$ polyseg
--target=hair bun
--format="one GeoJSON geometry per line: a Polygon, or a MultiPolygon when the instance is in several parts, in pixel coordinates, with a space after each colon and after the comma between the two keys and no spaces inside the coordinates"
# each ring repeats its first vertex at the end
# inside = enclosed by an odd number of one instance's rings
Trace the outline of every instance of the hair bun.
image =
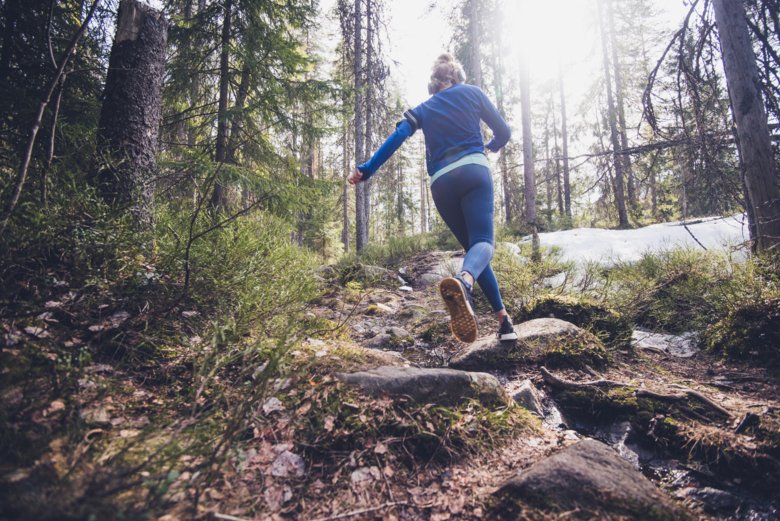
{"type": "Polygon", "coordinates": [[[428,86],[429,94],[433,95],[455,84],[462,83],[465,81],[465,75],[461,66],[452,54],[445,53],[438,56],[432,67],[431,79],[428,86]]]}

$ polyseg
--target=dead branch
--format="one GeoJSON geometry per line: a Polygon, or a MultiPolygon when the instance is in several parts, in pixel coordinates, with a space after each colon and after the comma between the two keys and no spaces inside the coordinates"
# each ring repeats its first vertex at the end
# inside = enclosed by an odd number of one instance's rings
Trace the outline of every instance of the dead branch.
{"type": "Polygon", "coordinates": [[[79,41],[86,30],[101,0],[94,0],[84,20],[70,41],[56,72],[49,85],[45,96],[40,102],[36,116],[30,130],[30,136],[27,143],[22,161],[19,167],[15,181],[9,198],[6,204],[0,223],[0,233],[3,233],[18,203],[27,177],[37,136],[41,126],[44,113],[57,87],[61,82],[65,69],[74,53],[79,41]]]}

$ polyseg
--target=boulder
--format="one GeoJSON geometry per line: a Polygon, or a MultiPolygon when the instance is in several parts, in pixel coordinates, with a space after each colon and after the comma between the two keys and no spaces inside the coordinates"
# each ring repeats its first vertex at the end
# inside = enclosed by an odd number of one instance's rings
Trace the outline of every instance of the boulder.
{"type": "Polygon", "coordinates": [[[454,356],[449,363],[450,367],[459,369],[478,370],[516,365],[524,363],[537,363],[556,366],[566,365],[576,367],[584,365],[602,365],[607,361],[606,351],[602,343],[592,334],[568,322],[552,318],[542,318],[528,321],[514,326],[519,340],[511,342],[501,342],[495,337],[485,337],[476,341],[454,356]]]}
{"type": "Polygon", "coordinates": [[[576,519],[688,520],[694,518],[676,504],[651,482],[620,457],[608,446],[592,439],[584,439],[549,457],[536,463],[516,477],[509,480],[493,494],[499,499],[495,506],[494,518],[507,519],[519,519],[524,509],[529,506],[550,512],[577,512],[576,519]]]}
{"type": "Polygon", "coordinates": [[[520,383],[518,388],[512,397],[517,403],[529,411],[536,414],[540,417],[544,415],[543,407],[541,401],[538,390],[530,380],[526,379],[520,383]]]}
{"type": "Polygon", "coordinates": [[[577,298],[566,296],[547,295],[531,301],[520,310],[516,317],[519,321],[540,318],[556,318],[570,322],[593,333],[605,342],[607,346],[615,348],[630,348],[633,329],[631,323],[626,316],[602,304],[591,301],[586,298],[577,298]]]}
{"type": "Polygon", "coordinates": [[[494,376],[484,373],[467,372],[443,368],[418,368],[385,366],[371,370],[352,373],[338,373],[337,377],[343,382],[360,387],[364,392],[375,396],[385,394],[393,396],[407,396],[420,403],[432,403],[449,406],[454,405],[469,399],[476,399],[488,406],[503,406],[508,404],[509,399],[502,385],[494,376]]]}

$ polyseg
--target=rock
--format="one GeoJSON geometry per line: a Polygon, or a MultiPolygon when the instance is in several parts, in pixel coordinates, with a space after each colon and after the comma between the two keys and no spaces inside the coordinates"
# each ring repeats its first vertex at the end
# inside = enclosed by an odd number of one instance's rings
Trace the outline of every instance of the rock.
{"type": "Polygon", "coordinates": [[[413,290],[414,289],[409,286],[404,285],[399,287],[398,290],[404,292],[412,292],[413,290]]]}
{"type": "Polygon", "coordinates": [[[438,283],[444,276],[437,273],[428,272],[423,274],[417,278],[417,281],[421,286],[426,287],[438,283]]]}
{"type": "Polygon", "coordinates": [[[340,373],[336,376],[345,383],[358,386],[371,395],[387,394],[394,396],[408,396],[420,403],[434,403],[442,405],[454,405],[465,400],[475,398],[484,404],[502,406],[508,403],[506,392],[496,377],[485,373],[475,373],[443,368],[420,368],[384,366],[373,370],[350,373],[340,373]]]}
{"type": "Polygon", "coordinates": [[[514,326],[519,339],[514,342],[501,342],[492,336],[479,339],[454,356],[449,363],[450,367],[461,369],[480,370],[487,368],[503,367],[525,363],[539,363],[547,365],[567,365],[576,367],[583,365],[603,365],[606,361],[606,351],[602,343],[592,334],[560,319],[547,318],[528,321],[514,326]]]}
{"type": "Polygon", "coordinates": [[[316,269],[315,273],[319,276],[325,279],[334,279],[337,274],[335,269],[331,266],[326,265],[322,265],[316,269]]]}
{"type": "Polygon", "coordinates": [[[544,416],[543,408],[539,394],[535,386],[530,380],[527,379],[520,383],[520,386],[513,396],[513,399],[527,410],[540,416],[544,416]]]}
{"type": "Polygon", "coordinates": [[[595,334],[609,346],[616,348],[630,348],[633,329],[630,321],[622,314],[601,304],[582,297],[578,298],[563,296],[548,295],[533,300],[523,307],[515,317],[520,321],[542,318],[556,318],[570,322],[595,334]]]}
{"type": "Polygon", "coordinates": [[[364,314],[369,315],[374,315],[393,314],[397,311],[392,307],[383,303],[371,303],[365,308],[364,314]]]}
{"type": "Polygon", "coordinates": [[[370,339],[365,343],[365,347],[372,349],[381,349],[390,347],[394,347],[396,344],[395,338],[391,335],[386,333],[380,333],[370,339]]]}
{"type": "Polygon", "coordinates": [[[578,512],[577,518],[596,519],[685,520],[694,518],[674,503],[664,493],[605,444],[591,439],[584,439],[547,458],[536,463],[516,477],[509,480],[493,494],[499,498],[495,515],[502,519],[515,519],[519,517],[513,512],[521,512],[527,505],[553,512],[578,512]]]}
{"type": "Polygon", "coordinates": [[[394,337],[404,339],[411,337],[410,333],[406,330],[400,327],[389,327],[384,331],[394,337]]]}
{"type": "Polygon", "coordinates": [[[741,500],[734,495],[726,491],[710,487],[696,488],[691,487],[681,491],[678,495],[684,498],[690,498],[701,503],[702,508],[707,512],[711,514],[726,513],[733,513],[736,508],[740,506],[741,500]]]}

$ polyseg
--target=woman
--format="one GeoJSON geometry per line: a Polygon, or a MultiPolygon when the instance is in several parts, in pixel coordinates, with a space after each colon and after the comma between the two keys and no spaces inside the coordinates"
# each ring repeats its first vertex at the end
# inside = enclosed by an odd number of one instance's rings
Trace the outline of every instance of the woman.
{"type": "Polygon", "coordinates": [[[473,342],[477,337],[477,323],[473,308],[472,289],[476,279],[499,319],[499,339],[505,341],[517,339],[502,300],[496,278],[490,264],[494,250],[493,218],[494,214],[492,178],[485,151],[498,152],[510,139],[510,129],[483,91],[477,87],[463,83],[465,78],[462,68],[450,54],[443,54],[435,61],[428,89],[432,97],[415,108],[404,113],[404,118],[370,160],[356,167],[346,180],[353,185],[370,178],[404,141],[418,129],[422,129],[425,138],[427,168],[431,181],[431,193],[436,207],[444,221],[467,252],[458,276],[444,278],[438,287],[451,316],[451,331],[461,342],[473,342]],[[479,121],[484,120],[493,133],[493,139],[484,145],[479,121]]]}

